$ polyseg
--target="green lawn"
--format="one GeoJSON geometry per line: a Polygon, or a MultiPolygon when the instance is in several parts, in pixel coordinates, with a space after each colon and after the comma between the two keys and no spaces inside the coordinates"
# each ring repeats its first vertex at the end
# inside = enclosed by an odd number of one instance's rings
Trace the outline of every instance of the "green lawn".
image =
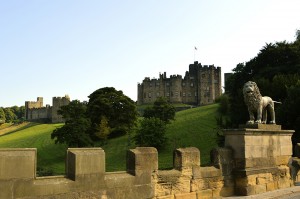
{"type": "MultiPolygon", "coordinates": [[[[216,126],[215,115],[218,104],[214,104],[212,105],[204,106],[181,111],[176,113],[175,121],[168,125],[167,134],[169,141],[165,148],[159,152],[159,168],[164,169],[171,168],[173,163],[172,162],[173,149],[183,147],[193,146],[200,149],[201,159],[201,164],[209,164],[209,153],[212,148],[216,146],[214,129],[216,126]]],[[[44,124],[30,123],[28,128],[22,127],[19,130],[13,129],[13,133],[9,132],[5,135],[0,136],[0,148],[10,147],[17,148],[37,148],[38,152],[38,159],[37,163],[39,168],[47,168],[53,170],[55,174],[64,174],[65,170],[65,156],[67,148],[65,145],[55,145],[53,140],[49,137],[54,129],[62,126],[64,124],[44,124]]],[[[126,150],[135,147],[130,140],[131,140],[127,135],[109,140],[108,144],[102,147],[105,151],[106,157],[106,171],[120,171],[126,169],[126,150]]],[[[2,130],[0,128],[0,135],[2,130]]]]}
{"type": "Polygon", "coordinates": [[[29,128],[22,128],[18,131],[14,129],[14,133],[7,134],[0,137],[0,148],[37,148],[37,157],[38,155],[37,163],[39,168],[49,168],[53,170],[57,174],[63,174],[65,170],[64,162],[65,160],[65,155],[67,147],[64,145],[55,145],[53,140],[50,137],[51,132],[56,128],[61,126],[64,124],[47,124],[29,123],[31,124],[29,128]]]}

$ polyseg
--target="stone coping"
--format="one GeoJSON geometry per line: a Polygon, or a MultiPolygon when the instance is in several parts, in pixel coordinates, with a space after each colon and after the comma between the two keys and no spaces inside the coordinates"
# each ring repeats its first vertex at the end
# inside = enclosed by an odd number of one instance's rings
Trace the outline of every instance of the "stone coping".
{"type": "Polygon", "coordinates": [[[280,171],[278,167],[261,167],[259,168],[253,168],[241,169],[233,170],[233,175],[234,175],[238,177],[243,177],[256,174],[265,173],[273,173],[271,174],[278,173],[280,171]]]}
{"type": "Polygon", "coordinates": [[[271,124],[240,124],[239,127],[241,129],[247,129],[247,128],[251,129],[255,129],[270,130],[281,130],[281,125],[271,124]]]}
{"type": "Polygon", "coordinates": [[[242,129],[225,129],[221,130],[223,131],[225,135],[275,135],[273,134],[280,135],[290,135],[294,133],[296,131],[292,130],[271,130],[255,129],[246,128],[242,129]]]}

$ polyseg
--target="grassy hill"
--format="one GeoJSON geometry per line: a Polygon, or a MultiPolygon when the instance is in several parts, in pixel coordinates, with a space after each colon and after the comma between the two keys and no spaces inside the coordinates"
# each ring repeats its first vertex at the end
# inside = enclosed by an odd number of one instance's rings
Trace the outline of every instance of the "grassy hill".
{"type": "MultiPolygon", "coordinates": [[[[181,111],[176,113],[175,121],[168,125],[167,134],[169,141],[165,148],[159,152],[159,165],[160,169],[172,168],[172,159],[173,149],[183,147],[193,146],[200,149],[201,159],[201,164],[209,164],[209,153],[212,148],[216,146],[214,129],[216,126],[215,115],[218,104],[216,104],[181,111]]],[[[62,126],[64,124],[48,124],[28,123],[18,128],[6,126],[5,128],[0,129],[0,147],[3,148],[7,147],[20,148],[38,148],[38,168],[46,168],[52,170],[56,174],[64,174],[65,170],[65,156],[67,148],[65,145],[55,145],[53,140],[51,140],[50,135],[54,129],[62,126]],[[5,135],[1,135],[5,132],[5,135]]],[[[135,147],[131,141],[131,136],[123,136],[109,140],[108,144],[102,147],[105,151],[106,155],[106,171],[116,171],[125,170],[126,164],[126,150],[135,147]]]]}

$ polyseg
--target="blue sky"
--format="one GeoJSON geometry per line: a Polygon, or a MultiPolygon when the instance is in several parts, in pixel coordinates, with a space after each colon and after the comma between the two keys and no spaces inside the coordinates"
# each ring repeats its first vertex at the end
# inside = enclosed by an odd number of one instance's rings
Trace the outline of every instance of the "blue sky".
{"type": "Polygon", "coordinates": [[[195,53],[196,60],[205,65],[213,64],[222,67],[222,72],[230,72],[238,63],[245,62],[256,56],[260,49],[267,43],[285,40],[289,42],[295,40],[295,31],[300,28],[300,0],[294,0],[243,0],[239,1],[233,0],[189,0],[185,1],[179,0],[125,0],[121,1],[111,0],[107,1],[97,0],[80,1],[76,0],[0,0],[0,71],[1,83],[0,106],[5,107],[16,105],[21,106],[26,101],[35,101],[38,96],[44,97],[45,104],[52,104],[52,96],[63,96],[67,93],[71,99],[88,100],[87,96],[97,89],[108,86],[121,90],[135,101],[137,97],[137,83],[142,81],[145,77],[158,77],[159,73],[166,71],[168,76],[174,74],[184,75],[189,65],[194,62],[194,45],[198,49],[195,53]]]}

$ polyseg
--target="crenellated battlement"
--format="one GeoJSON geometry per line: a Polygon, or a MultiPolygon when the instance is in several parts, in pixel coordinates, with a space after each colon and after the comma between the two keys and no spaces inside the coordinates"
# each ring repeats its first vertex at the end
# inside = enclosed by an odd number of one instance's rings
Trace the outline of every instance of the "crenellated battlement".
{"type": "Polygon", "coordinates": [[[159,79],[146,77],[141,84],[138,84],[138,104],[147,104],[152,103],[159,97],[164,97],[172,103],[184,103],[194,105],[199,105],[210,104],[214,102],[214,100],[220,96],[222,92],[221,88],[221,68],[213,65],[205,65],[203,66],[195,60],[194,64],[189,64],[189,71],[186,71],[184,78],[180,75],[172,75],[169,77],[167,77],[166,72],[159,74],[159,79]]]}
{"type": "Polygon", "coordinates": [[[43,97],[38,97],[36,102],[32,101],[26,101],[25,104],[25,119],[29,121],[50,122],[55,123],[59,123],[64,122],[64,121],[61,115],[58,115],[57,111],[61,108],[59,107],[69,104],[70,100],[70,96],[66,95],[63,97],[53,97],[52,102],[53,106],[47,105],[44,108],[43,103],[43,97]]]}
{"type": "Polygon", "coordinates": [[[287,165],[292,153],[292,144],[290,138],[294,131],[288,130],[271,130],[266,125],[266,129],[260,128],[256,129],[246,128],[224,130],[226,148],[214,148],[211,152],[211,166],[200,167],[200,151],[194,147],[176,149],[173,154],[173,170],[159,170],[157,149],[150,147],[138,147],[127,151],[126,162],[126,171],[118,172],[105,172],[105,151],[100,148],[68,148],[66,158],[66,176],[36,177],[37,149],[0,149],[0,198],[38,199],[90,198],[101,199],[105,198],[120,199],[138,199],[187,198],[192,199],[225,197],[236,195],[252,195],[283,188],[293,186],[290,176],[290,171],[287,165]]]}

